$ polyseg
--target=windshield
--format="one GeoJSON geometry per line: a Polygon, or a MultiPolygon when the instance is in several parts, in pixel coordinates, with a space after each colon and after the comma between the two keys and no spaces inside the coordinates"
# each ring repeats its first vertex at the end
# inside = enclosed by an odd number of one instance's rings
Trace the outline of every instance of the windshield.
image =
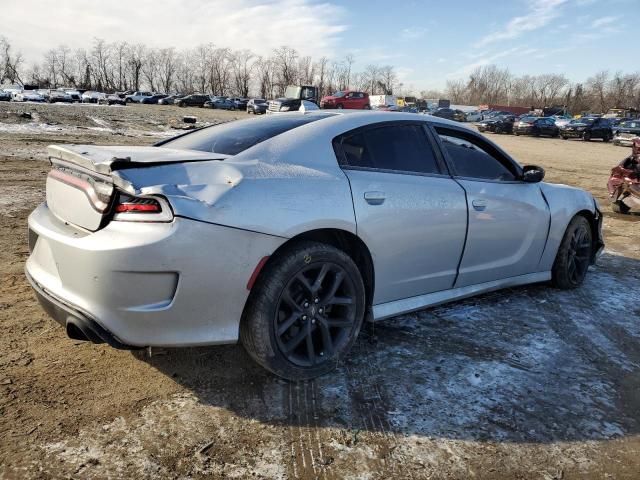
{"type": "Polygon", "coordinates": [[[588,125],[593,123],[595,119],[593,118],[579,118],[581,119],[576,119],[571,121],[570,124],[588,124],[588,125]]]}
{"type": "Polygon", "coordinates": [[[207,127],[159,144],[159,146],[181,149],[189,149],[228,155],[236,155],[257,144],[295,128],[334,115],[327,113],[323,114],[292,116],[270,116],[263,118],[241,121],[237,121],[215,126],[207,127]]]}
{"type": "Polygon", "coordinates": [[[345,96],[345,92],[341,91],[336,91],[332,96],[337,98],[341,98],[345,96]]]}
{"type": "Polygon", "coordinates": [[[620,127],[625,128],[640,128],[640,121],[625,121],[627,122],[622,122],[620,125],[620,127]]]}
{"type": "Polygon", "coordinates": [[[300,98],[301,88],[296,86],[288,86],[286,89],[285,94],[285,98],[300,98]]]}
{"type": "Polygon", "coordinates": [[[524,117],[520,119],[521,122],[528,123],[532,123],[534,122],[539,118],[535,117],[524,117]]]}

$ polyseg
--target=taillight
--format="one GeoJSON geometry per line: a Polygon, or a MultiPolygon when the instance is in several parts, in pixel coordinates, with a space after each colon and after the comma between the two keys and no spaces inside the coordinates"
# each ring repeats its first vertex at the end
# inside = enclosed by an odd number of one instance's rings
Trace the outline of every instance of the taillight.
{"type": "Polygon", "coordinates": [[[135,196],[119,192],[115,203],[113,207],[114,215],[113,219],[117,221],[132,221],[155,222],[167,222],[173,220],[173,214],[167,201],[163,197],[149,196],[135,196]]]}

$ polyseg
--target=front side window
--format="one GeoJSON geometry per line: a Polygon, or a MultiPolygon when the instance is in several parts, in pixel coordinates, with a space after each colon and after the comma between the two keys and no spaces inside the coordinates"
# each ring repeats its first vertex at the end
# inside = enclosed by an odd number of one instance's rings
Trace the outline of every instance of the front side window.
{"type": "Polygon", "coordinates": [[[502,161],[497,158],[498,152],[491,152],[492,148],[489,144],[484,145],[480,140],[456,131],[435,127],[438,133],[443,146],[449,157],[458,176],[498,181],[512,181],[516,180],[516,176],[512,169],[505,166],[506,160],[502,161]]]}
{"type": "Polygon", "coordinates": [[[344,157],[343,162],[348,166],[407,172],[435,174],[440,173],[436,158],[422,126],[413,124],[405,124],[403,125],[388,125],[369,129],[344,137],[341,142],[341,146],[344,157]]]}

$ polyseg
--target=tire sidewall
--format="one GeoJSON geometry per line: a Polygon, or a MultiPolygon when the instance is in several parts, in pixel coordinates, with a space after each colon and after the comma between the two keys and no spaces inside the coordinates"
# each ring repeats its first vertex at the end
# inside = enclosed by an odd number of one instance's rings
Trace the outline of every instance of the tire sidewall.
{"type": "Polygon", "coordinates": [[[365,290],[361,275],[353,260],[344,252],[332,246],[316,242],[298,242],[270,259],[252,289],[241,321],[240,332],[241,341],[252,358],[266,369],[279,376],[291,380],[303,380],[317,377],[334,369],[347,354],[355,342],[361,328],[365,311],[365,290]],[[356,305],[356,317],[349,339],[341,350],[332,359],[317,366],[304,368],[291,363],[279,349],[276,338],[274,320],[282,293],[290,281],[300,270],[318,262],[331,262],[340,265],[351,279],[355,287],[356,305]]]}
{"type": "Polygon", "coordinates": [[[573,234],[578,228],[585,228],[588,233],[591,244],[591,249],[590,254],[593,255],[593,233],[588,220],[583,215],[576,215],[568,225],[561,242],[552,268],[552,282],[556,287],[564,289],[571,289],[579,287],[583,282],[587,275],[588,267],[585,271],[585,275],[577,283],[572,281],[569,277],[568,272],[568,252],[573,234]]]}

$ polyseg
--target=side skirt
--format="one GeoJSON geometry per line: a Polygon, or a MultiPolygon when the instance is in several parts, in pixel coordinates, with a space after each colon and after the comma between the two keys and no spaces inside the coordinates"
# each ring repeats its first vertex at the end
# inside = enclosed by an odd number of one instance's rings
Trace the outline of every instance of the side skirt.
{"type": "Polygon", "coordinates": [[[394,316],[407,313],[453,301],[458,300],[504,288],[534,283],[549,281],[551,278],[551,272],[539,272],[468,286],[451,289],[380,304],[373,306],[373,321],[379,321],[394,316]]]}

